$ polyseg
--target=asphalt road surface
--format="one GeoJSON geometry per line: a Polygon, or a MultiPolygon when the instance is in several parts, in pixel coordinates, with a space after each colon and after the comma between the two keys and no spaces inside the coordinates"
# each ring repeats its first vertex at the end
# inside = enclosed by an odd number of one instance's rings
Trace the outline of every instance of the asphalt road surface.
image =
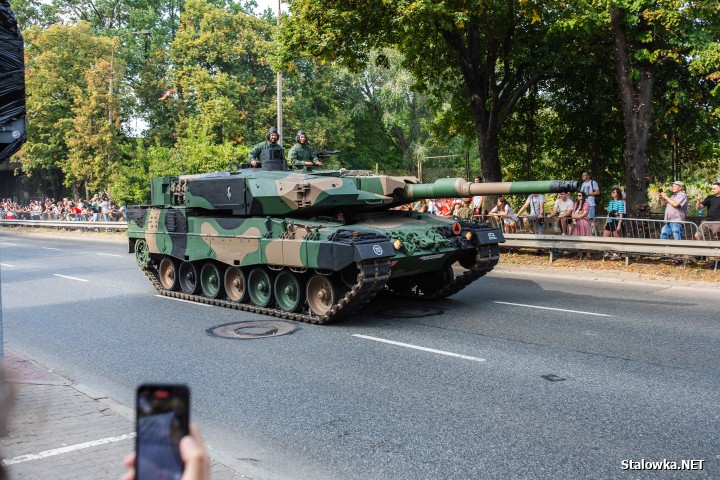
{"type": "Polygon", "coordinates": [[[234,322],[268,320],[259,315],[158,297],[123,243],[1,233],[0,246],[4,334],[6,346],[126,405],[133,405],[134,388],[143,381],[182,382],[192,386],[193,420],[201,425],[217,458],[253,478],[334,479],[607,478],[720,478],[720,350],[719,291],[658,283],[597,281],[580,273],[575,277],[532,276],[532,272],[493,272],[447,300],[426,304],[383,297],[373,300],[362,312],[325,327],[302,324],[292,335],[237,341],[208,335],[208,328],[234,322]],[[702,471],[622,470],[664,460],[682,465],[681,460],[703,460],[702,471]],[[437,315],[398,319],[397,312],[422,313],[423,307],[439,310],[437,315]]]}

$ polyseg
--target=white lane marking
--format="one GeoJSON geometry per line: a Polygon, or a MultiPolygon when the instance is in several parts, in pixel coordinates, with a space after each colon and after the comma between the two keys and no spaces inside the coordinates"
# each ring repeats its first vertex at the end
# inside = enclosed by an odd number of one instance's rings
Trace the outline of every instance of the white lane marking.
{"type": "Polygon", "coordinates": [[[182,302],[190,303],[194,305],[197,305],[206,307],[210,307],[214,305],[212,305],[201,303],[196,302],[182,299],[179,299],[162,295],[154,295],[157,297],[165,299],[177,301],[182,302]]]}
{"type": "Polygon", "coordinates": [[[486,361],[485,359],[476,357],[468,356],[450,352],[424,347],[394,341],[380,338],[357,334],[353,334],[354,337],[375,341],[403,347],[415,349],[428,352],[475,361],[482,362],[486,361]]]}
{"type": "Polygon", "coordinates": [[[137,434],[132,433],[114,437],[108,437],[97,440],[77,444],[50,450],[42,451],[35,454],[28,454],[2,460],[4,465],[11,465],[45,458],[101,445],[105,444],[112,443],[134,438],[137,434]]]}
{"type": "Polygon", "coordinates": [[[51,247],[40,247],[43,249],[59,251],[63,250],[62,249],[51,247]]]}
{"type": "Polygon", "coordinates": [[[4,263],[0,263],[1,266],[12,267],[13,267],[15,266],[10,264],[4,263]]]}
{"type": "Polygon", "coordinates": [[[497,301],[493,301],[493,303],[509,305],[541,309],[557,311],[590,315],[594,316],[611,317],[612,315],[581,311],[572,310],[555,308],[524,304],[505,302],[497,301]]]}
{"type": "Polygon", "coordinates": [[[115,254],[97,253],[98,255],[105,256],[118,257],[122,257],[122,255],[115,254]]]}
{"type": "Polygon", "coordinates": [[[67,276],[59,274],[52,274],[55,276],[68,279],[85,282],[90,281],[88,280],[75,277],[67,276]]]}
{"type": "Polygon", "coordinates": [[[17,246],[17,244],[5,242],[3,242],[2,245],[15,246],[17,246]]]}

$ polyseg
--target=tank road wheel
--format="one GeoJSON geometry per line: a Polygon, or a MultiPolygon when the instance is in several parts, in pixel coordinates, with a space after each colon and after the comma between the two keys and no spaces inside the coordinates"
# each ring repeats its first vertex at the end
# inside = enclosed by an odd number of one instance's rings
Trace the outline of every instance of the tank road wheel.
{"type": "Polygon", "coordinates": [[[141,269],[145,270],[149,267],[150,263],[150,255],[149,248],[146,241],[140,238],[135,244],[135,256],[137,264],[139,265],[141,269]]]}
{"type": "Polygon", "coordinates": [[[196,294],[199,290],[200,284],[198,281],[198,276],[197,269],[193,263],[189,262],[183,262],[180,267],[179,272],[179,283],[182,291],[187,294],[196,294]]]}
{"type": "Polygon", "coordinates": [[[176,263],[171,257],[164,257],[161,261],[159,267],[159,278],[160,282],[165,289],[173,291],[177,289],[179,276],[178,275],[176,263]]]}
{"type": "Polygon", "coordinates": [[[306,293],[310,309],[318,316],[322,316],[328,313],[337,300],[337,295],[336,290],[331,282],[329,277],[317,274],[314,274],[307,283],[306,293]]]}
{"type": "Polygon", "coordinates": [[[277,306],[283,310],[289,312],[295,312],[303,305],[305,298],[305,293],[296,274],[290,271],[284,270],[277,275],[274,284],[274,289],[277,306]]]}
{"type": "Polygon", "coordinates": [[[272,281],[269,273],[263,267],[255,267],[250,273],[248,277],[248,292],[250,299],[254,305],[262,307],[268,306],[272,298],[272,281]]]}
{"type": "Polygon", "coordinates": [[[227,297],[231,300],[237,302],[241,302],[246,298],[247,284],[245,275],[240,268],[233,266],[226,269],[224,277],[224,286],[227,297]]]}
{"type": "Polygon", "coordinates": [[[210,298],[218,298],[222,292],[223,282],[220,270],[216,264],[210,261],[204,264],[201,270],[200,277],[200,283],[204,295],[210,298]]]}

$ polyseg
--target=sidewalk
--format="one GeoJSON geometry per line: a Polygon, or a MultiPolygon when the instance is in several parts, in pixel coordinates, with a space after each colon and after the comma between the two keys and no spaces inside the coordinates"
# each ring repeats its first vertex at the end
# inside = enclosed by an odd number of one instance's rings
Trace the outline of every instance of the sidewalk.
{"type": "MultiPolygon", "coordinates": [[[[95,398],[79,390],[66,379],[11,351],[5,350],[6,391],[13,400],[8,416],[7,436],[0,438],[0,455],[11,479],[73,479],[82,480],[119,479],[125,471],[122,462],[125,456],[134,450],[134,411],[107,398],[95,398]]],[[[246,478],[216,461],[212,463],[212,480],[224,480],[246,478]]]]}

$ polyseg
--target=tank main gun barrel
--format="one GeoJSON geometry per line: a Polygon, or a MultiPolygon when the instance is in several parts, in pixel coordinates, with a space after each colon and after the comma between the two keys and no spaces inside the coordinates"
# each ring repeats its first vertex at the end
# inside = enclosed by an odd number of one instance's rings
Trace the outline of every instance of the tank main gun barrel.
{"type": "Polygon", "coordinates": [[[449,178],[447,179],[440,179],[430,184],[406,184],[400,200],[407,201],[436,198],[460,198],[481,195],[501,195],[568,192],[579,190],[579,182],[574,180],[527,181],[513,182],[481,183],[472,183],[459,178],[449,178]]]}

